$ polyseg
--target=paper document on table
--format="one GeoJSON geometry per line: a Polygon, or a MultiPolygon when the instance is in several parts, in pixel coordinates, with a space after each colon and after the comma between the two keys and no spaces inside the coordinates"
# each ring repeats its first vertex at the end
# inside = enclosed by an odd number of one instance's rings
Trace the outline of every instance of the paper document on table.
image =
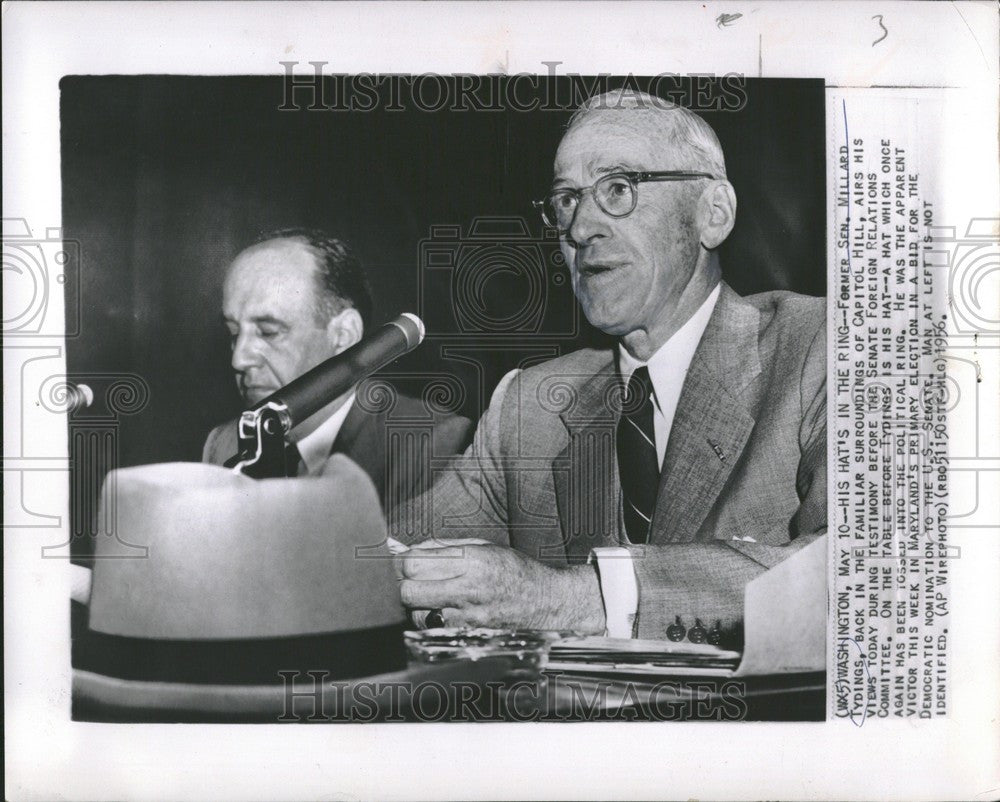
{"type": "Polygon", "coordinates": [[[744,638],[745,642],[743,659],[735,675],[744,676],[825,671],[826,665],[828,587],[827,582],[827,557],[828,541],[825,536],[819,538],[770,570],[748,583],[745,591],[744,638]]]}
{"type": "Polygon", "coordinates": [[[595,637],[565,638],[552,646],[547,669],[576,673],[601,673],[659,675],[730,675],[739,663],[741,655],[738,651],[725,650],[713,645],[654,640],[622,639],[595,637]]]}

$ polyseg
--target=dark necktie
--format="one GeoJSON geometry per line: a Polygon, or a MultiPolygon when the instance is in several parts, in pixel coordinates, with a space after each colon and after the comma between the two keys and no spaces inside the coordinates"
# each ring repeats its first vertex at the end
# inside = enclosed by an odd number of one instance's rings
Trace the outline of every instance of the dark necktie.
{"type": "Polygon", "coordinates": [[[296,477],[299,472],[299,465],[302,458],[296,443],[287,443],[285,450],[285,465],[287,477],[296,477]]]}
{"type": "Polygon", "coordinates": [[[659,467],[656,450],[653,420],[653,388],[647,367],[641,366],[634,371],[627,385],[623,406],[623,413],[618,424],[616,434],[616,446],[620,480],[624,501],[624,518],[627,537],[633,543],[644,543],[648,542],[650,522],[653,514],[659,482],[659,467]]]}

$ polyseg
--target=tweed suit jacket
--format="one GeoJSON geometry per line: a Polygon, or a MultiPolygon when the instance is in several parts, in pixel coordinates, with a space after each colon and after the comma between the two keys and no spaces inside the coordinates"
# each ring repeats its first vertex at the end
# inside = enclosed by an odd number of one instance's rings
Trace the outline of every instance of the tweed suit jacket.
{"type": "Polygon", "coordinates": [[[698,617],[708,629],[718,621],[725,630],[741,624],[745,583],[824,533],[827,525],[826,482],[825,300],[780,291],[741,298],[725,284],[685,379],[665,453],[648,545],[631,545],[625,538],[614,434],[620,414],[621,387],[612,350],[583,350],[504,376],[480,422],[472,445],[420,502],[435,537],[482,537],[558,566],[583,564],[594,546],[623,545],[630,550],[640,591],[635,635],[660,639],[677,615],[690,627],[698,617]]]}
{"type": "MultiPolygon", "coordinates": [[[[331,454],[338,453],[349,457],[369,475],[378,493],[384,513],[390,518],[390,531],[399,524],[393,515],[403,502],[426,491],[430,487],[434,470],[465,449],[471,440],[474,425],[467,417],[431,411],[419,400],[400,394],[384,394],[375,401],[363,400],[360,392],[344,420],[331,449],[331,454]]],[[[236,454],[238,445],[236,420],[216,427],[209,434],[203,449],[203,462],[221,465],[236,454]]],[[[376,392],[381,393],[385,386],[380,384],[376,392]]]]}

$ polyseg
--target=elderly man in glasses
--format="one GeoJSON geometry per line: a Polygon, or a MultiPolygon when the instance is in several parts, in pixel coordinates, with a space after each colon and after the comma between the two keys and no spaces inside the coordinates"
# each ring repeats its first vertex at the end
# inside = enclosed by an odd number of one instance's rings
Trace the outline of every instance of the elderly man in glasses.
{"type": "Polygon", "coordinates": [[[573,116],[555,157],[553,189],[538,205],[546,224],[557,228],[577,299],[591,324],[619,339],[617,349],[580,351],[503,377],[462,461],[436,484],[424,538],[400,559],[402,600],[414,610],[429,610],[429,624],[520,626],[714,643],[739,639],[745,583],[826,532],[825,306],[823,300],[780,291],[742,298],[722,282],[717,249],[733,228],[737,203],[718,140],[708,124],[689,111],[649,96],[613,92],[590,100],[573,116]]]}

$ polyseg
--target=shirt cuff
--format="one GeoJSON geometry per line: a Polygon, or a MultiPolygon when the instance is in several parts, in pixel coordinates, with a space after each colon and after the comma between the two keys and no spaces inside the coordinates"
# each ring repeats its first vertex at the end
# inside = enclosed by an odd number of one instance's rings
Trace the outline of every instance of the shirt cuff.
{"type": "Polygon", "coordinates": [[[596,562],[606,618],[606,636],[616,638],[631,638],[638,607],[638,588],[630,551],[623,547],[598,547],[591,550],[588,562],[596,562]]]}

